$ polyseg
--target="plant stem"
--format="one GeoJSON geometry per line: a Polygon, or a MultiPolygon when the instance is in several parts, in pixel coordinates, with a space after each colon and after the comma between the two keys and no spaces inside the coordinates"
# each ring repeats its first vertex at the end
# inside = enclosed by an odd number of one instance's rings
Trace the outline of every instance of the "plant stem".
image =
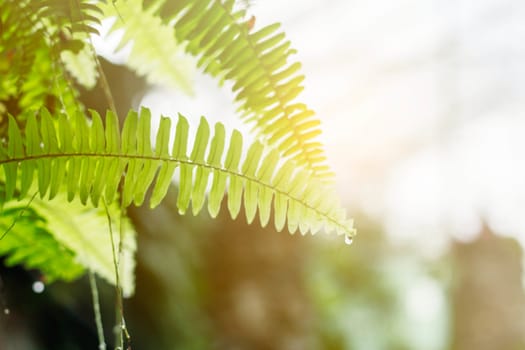
{"type": "Polygon", "coordinates": [[[98,291],[96,283],[95,273],[90,269],[89,276],[90,286],[92,295],[94,312],[98,338],[99,342],[99,350],[106,350],[106,345],[104,337],[103,327],[100,306],[98,291]]]}
{"type": "MultiPolygon", "coordinates": [[[[122,214],[120,219],[121,223],[120,228],[120,240],[117,248],[115,244],[112,225],[112,221],[107,204],[103,201],[108,221],[110,238],[112,249],[114,269],[115,269],[115,276],[116,282],[115,286],[116,300],[115,310],[116,314],[116,325],[115,329],[116,337],[116,341],[115,350],[122,350],[124,345],[124,333],[129,343],[130,337],[126,327],[123,306],[123,295],[120,281],[119,264],[121,251],[122,247],[123,229],[122,223],[123,219],[122,214]]],[[[130,349],[129,345],[127,349],[130,349]]]]}

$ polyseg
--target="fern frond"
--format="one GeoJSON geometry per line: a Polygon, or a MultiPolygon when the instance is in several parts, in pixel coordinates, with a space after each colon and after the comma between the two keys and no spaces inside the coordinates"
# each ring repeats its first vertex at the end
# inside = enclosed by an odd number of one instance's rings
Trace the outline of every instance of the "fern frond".
{"type": "Polygon", "coordinates": [[[98,18],[101,12],[100,8],[90,1],[82,0],[42,0],[37,2],[33,1],[29,3],[27,7],[36,18],[44,26],[49,37],[49,42],[51,47],[59,53],[55,56],[59,56],[63,62],[66,69],[76,78],[79,83],[87,88],[91,88],[96,84],[97,76],[96,63],[94,59],[91,46],[89,43],[89,34],[99,34],[95,27],[101,23],[98,18]]]}
{"type": "Polygon", "coordinates": [[[10,205],[4,207],[0,215],[0,228],[1,232],[5,232],[15,222],[17,223],[5,234],[0,242],[0,256],[6,256],[6,265],[11,266],[20,264],[29,269],[39,269],[45,277],[47,282],[52,282],[56,280],[70,281],[76,279],[84,272],[84,268],[76,261],[74,253],[58,242],[54,239],[52,234],[46,226],[45,219],[38,214],[33,208],[26,208],[18,203],[11,202],[10,205]]]}
{"type": "Polygon", "coordinates": [[[301,64],[288,58],[296,52],[279,28],[278,23],[267,26],[252,33],[249,23],[245,19],[245,10],[235,10],[235,0],[182,0],[176,2],[161,0],[152,2],[150,9],[155,10],[169,22],[173,23],[178,41],[185,44],[188,52],[200,58],[198,64],[206,72],[223,80],[232,81],[235,98],[248,121],[253,121],[260,134],[265,137],[270,145],[276,145],[283,155],[292,157],[298,164],[304,165],[320,178],[332,177],[332,173],[325,164],[324,152],[320,143],[315,141],[320,132],[320,122],[305,104],[297,102],[296,98],[303,89],[302,83],[305,77],[299,73],[301,64]]]}
{"type": "MultiPolygon", "coordinates": [[[[86,270],[92,271],[110,283],[116,286],[116,278],[110,232],[105,208],[95,208],[83,205],[77,201],[68,203],[65,192],[59,192],[52,201],[35,197],[30,206],[36,213],[45,220],[44,226],[51,234],[58,244],[72,253],[76,263],[81,265],[86,270]]],[[[120,233],[119,226],[123,225],[122,236],[122,251],[119,257],[119,281],[125,297],[133,295],[135,287],[135,277],[134,273],[135,267],[136,235],[129,221],[121,216],[120,209],[116,202],[108,206],[108,210],[113,226],[113,240],[117,248],[120,244],[120,233]]],[[[5,205],[12,205],[13,200],[5,205]]]]}
{"type": "Polygon", "coordinates": [[[226,141],[224,127],[220,123],[216,125],[210,148],[210,126],[202,117],[192,149],[188,152],[189,123],[183,116],[179,116],[174,139],[170,147],[171,119],[161,118],[155,148],[150,144],[150,111],[142,108],[140,115],[132,111],[128,114],[121,133],[115,114],[107,112],[105,128],[99,115],[94,112],[89,126],[84,115],[78,114],[72,120],[61,114],[56,120],[44,109],[38,122],[34,114],[28,115],[24,138],[13,119],[9,124],[7,145],[3,150],[0,165],[5,172],[6,198],[24,197],[31,186],[35,172],[40,195],[54,197],[64,182],[71,201],[77,195],[83,204],[90,200],[96,207],[102,198],[108,203],[112,202],[122,179],[122,206],[144,203],[148,189],[152,188],[150,204],[153,208],[163,199],[174,173],[178,168],[180,180],[177,207],[181,213],[186,212],[191,201],[194,215],[203,208],[205,193],[209,191],[208,210],[211,216],[216,216],[227,189],[228,193],[228,208],[232,217],[237,217],[243,203],[247,221],[252,222],[258,212],[262,227],[268,223],[273,202],[275,228],[282,230],[286,223],[291,234],[298,229],[303,233],[310,231],[314,233],[324,226],[325,230],[353,236],[352,221],[346,219],[345,211],[341,208],[333,191],[309,171],[299,168],[290,160],[280,163],[278,150],[266,151],[258,141],[249,147],[246,157],[242,157],[242,135],[237,131],[233,131],[227,152],[223,152],[226,141]]]}
{"type": "Polygon", "coordinates": [[[20,3],[13,1],[1,1],[0,6],[0,73],[2,77],[0,81],[0,100],[5,100],[10,96],[15,96],[26,76],[31,69],[35,58],[35,53],[45,45],[45,34],[43,30],[36,25],[32,18],[27,18],[27,14],[23,10],[20,3]]]}
{"type": "MultiPolygon", "coordinates": [[[[81,276],[86,269],[94,272],[115,286],[116,282],[113,260],[112,248],[105,209],[89,208],[77,202],[68,203],[65,194],[59,193],[52,202],[38,198],[33,198],[27,208],[15,201],[4,202],[0,216],[0,232],[6,233],[0,241],[0,256],[5,255],[7,263],[11,265],[22,264],[27,268],[38,269],[45,275],[48,282],[58,280],[71,281],[81,276]],[[11,229],[6,231],[12,225],[11,229]]],[[[122,249],[119,266],[120,281],[125,297],[134,293],[134,273],[136,244],[134,231],[128,220],[124,219],[119,224],[124,225],[122,249]]],[[[117,205],[111,205],[108,210],[113,222],[118,222],[121,218],[120,211],[117,205]]],[[[120,239],[120,231],[115,227],[113,234],[114,243],[118,246],[120,239]]]]}
{"type": "Polygon", "coordinates": [[[57,65],[48,47],[43,47],[35,53],[34,62],[32,66],[18,92],[18,104],[21,111],[37,111],[43,107],[60,110],[62,109],[70,115],[83,110],[83,105],[78,101],[79,94],[72,84],[66,77],[65,73],[60,65],[57,65]]]}
{"type": "MultiPolygon", "coordinates": [[[[36,17],[28,8],[38,3],[45,8],[47,2],[10,1],[0,3],[0,72],[2,76],[0,83],[0,102],[10,106],[8,112],[14,115],[20,115],[29,110],[36,111],[45,106],[51,109],[63,109],[69,113],[82,109],[77,93],[70,83],[59,58],[59,54],[66,52],[71,45],[68,40],[63,39],[57,34],[53,34],[45,24],[50,19],[36,17]]],[[[2,129],[0,133],[4,134],[2,129]]]]}
{"type": "Polygon", "coordinates": [[[186,55],[175,39],[173,28],[162,23],[161,19],[153,14],[151,10],[143,9],[142,0],[119,0],[100,5],[105,17],[111,17],[115,20],[110,32],[120,29],[124,29],[124,34],[117,49],[118,50],[129,44],[133,45],[127,64],[140,75],[145,76],[151,84],[164,84],[176,88],[180,88],[191,94],[193,89],[191,83],[192,69],[194,65],[186,55]]]}
{"type": "MultiPolygon", "coordinates": [[[[100,23],[98,16],[101,11],[98,6],[87,0],[40,0],[38,1],[29,1],[26,6],[30,13],[41,20],[49,21],[48,25],[55,27],[63,35],[71,35],[75,33],[91,33],[98,34],[96,27],[100,23]]],[[[73,44],[70,41],[69,45],[73,44]]]]}

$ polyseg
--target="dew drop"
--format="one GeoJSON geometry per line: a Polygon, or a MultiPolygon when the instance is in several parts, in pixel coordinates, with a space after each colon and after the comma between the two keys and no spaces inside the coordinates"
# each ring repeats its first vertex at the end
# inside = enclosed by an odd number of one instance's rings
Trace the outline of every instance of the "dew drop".
{"type": "Polygon", "coordinates": [[[351,245],[353,242],[353,237],[348,235],[347,236],[346,234],[345,239],[344,241],[346,245],[351,245]]]}
{"type": "Polygon", "coordinates": [[[3,311],[4,315],[9,315],[10,313],[10,309],[6,308],[5,307],[3,311]]]}
{"type": "Polygon", "coordinates": [[[40,294],[41,293],[45,290],[45,286],[43,282],[41,281],[35,281],[32,285],[32,289],[34,293],[40,294]]]}

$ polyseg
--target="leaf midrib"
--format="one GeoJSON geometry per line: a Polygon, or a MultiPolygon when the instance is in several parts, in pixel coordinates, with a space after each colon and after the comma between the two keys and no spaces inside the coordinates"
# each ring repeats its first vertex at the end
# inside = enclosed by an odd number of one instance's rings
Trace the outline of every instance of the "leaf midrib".
{"type": "Polygon", "coordinates": [[[75,152],[71,153],[51,153],[11,158],[0,160],[0,165],[12,163],[18,163],[35,160],[63,158],[91,157],[98,158],[104,158],[154,161],[169,162],[196,166],[218,171],[222,173],[242,178],[246,180],[267,188],[315,212],[329,222],[343,230],[347,234],[352,235],[352,231],[343,224],[326,213],[321,211],[287,192],[277,188],[270,184],[262,181],[256,177],[250,176],[224,168],[201,162],[198,162],[186,159],[179,159],[171,157],[123,154],[119,153],[90,153],[75,152]]]}

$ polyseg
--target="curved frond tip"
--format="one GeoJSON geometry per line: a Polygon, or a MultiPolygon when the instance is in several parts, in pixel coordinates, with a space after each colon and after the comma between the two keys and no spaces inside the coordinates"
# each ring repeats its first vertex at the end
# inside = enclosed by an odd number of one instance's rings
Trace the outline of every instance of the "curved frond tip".
{"type": "Polygon", "coordinates": [[[154,147],[150,141],[150,111],[144,108],[138,113],[130,110],[121,131],[116,116],[111,112],[107,113],[104,124],[100,116],[93,111],[90,124],[81,113],[70,119],[62,114],[55,118],[45,109],[37,116],[28,114],[24,138],[14,119],[9,121],[7,145],[1,148],[0,164],[5,174],[6,198],[24,197],[32,184],[35,172],[40,196],[53,198],[61,188],[66,187],[69,201],[78,196],[84,205],[89,199],[96,207],[101,199],[109,203],[116,198],[120,186],[122,193],[121,198],[123,206],[140,205],[145,201],[147,191],[151,191],[150,204],[153,208],[164,198],[175,172],[178,171],[180,181],[177,205],[180,213],[186,213],[191,202],[193,215],[201,212],[208,192],[208,211],[212,217],[216,217],[227,192],[227,208],[234,219],[243,207],[247,221],[251,223],[258,212],[261,225],[266,226],[273,210],[273,220],[277,230],[282,230],[286,224],[292,234],[298,229],[301,233],[316,232],[321,228],[350,236],[354,236],[354,230],[332,189],[308,170],[298,167],[290,160],[282,161],[277,150],[266,150],[260,142],[253,143],[243,158],[242,135],[234,130],[227,145],[224,126],[218,122],[212,132],[206,118],[201,118],[192,148],[188,150],[189,124],[186,118],[179,114],[174,140],[170,143],[171,119],[162,116],[154,147]]]}
{"type": "Polygon", "coordinates": [[[325,154],[322,146],[317,140],[320,133],[320,121],[311,109],[297,99],[303,89],[303,81],[305,77],[301,73],[301,63],[290,59],[296,52],[278,23],[267,25],[260,29],[252,28],[254,17],[247,21],[246,10],[238,7],[235,0],[183,0],[177,1],[157,0],[144,2],[149,11],[156,13],[168,23],[172,22],[178,42],[185,44],[186,51],[198,58],[198,66],[205,72],[223,81],[227,80],[231,82],[236,101],[245,118],[254,124],[254,129],[262,136],[266,137],[268,144],[277,147],[285,157],[290,157],[303,166],[307,167],[319,178],[330,179],[333,174],[325,162],[325,154]]]}

